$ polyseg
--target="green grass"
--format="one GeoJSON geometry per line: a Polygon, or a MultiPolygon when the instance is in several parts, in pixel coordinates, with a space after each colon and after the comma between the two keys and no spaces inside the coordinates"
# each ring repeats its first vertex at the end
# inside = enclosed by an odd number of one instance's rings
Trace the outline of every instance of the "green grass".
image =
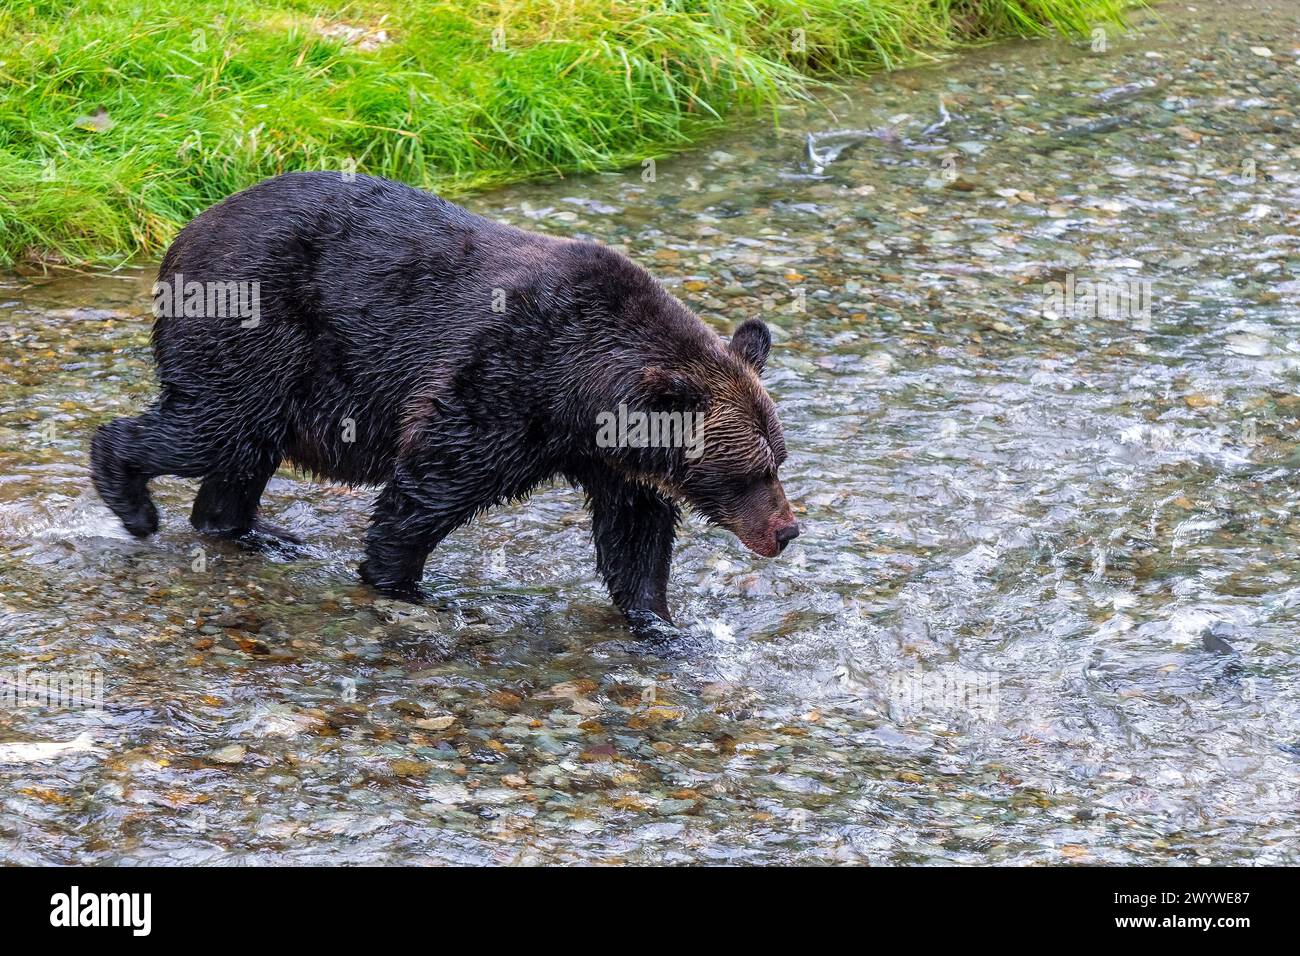
{"type": "Polygon", "coordinates": [[[807,93],[811,81],[906,64],[925,52],[1001,36],[1085,32],[1093,22],[1118,22],[1124,0],[506,0],[355,0],[351,3],[270,0],[0,0],[0,264],[36,257],[70,262],[105,261],[158,252],[182,224],[209,204],[262,178],[287,170],[354,168],[450,193],[527,177],[618,166],[687,145],[728,119],[807,93]],[[332,33],[342,26],[366,31],[359,42],[332,33]]]}

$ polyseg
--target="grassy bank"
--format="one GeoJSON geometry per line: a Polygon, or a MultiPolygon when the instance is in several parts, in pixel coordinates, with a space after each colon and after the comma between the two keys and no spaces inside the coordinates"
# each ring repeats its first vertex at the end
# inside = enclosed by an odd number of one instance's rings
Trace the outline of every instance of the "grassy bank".
{"type": "Polygon", "coordinates": [[[1094,21],[1115,20],[1124,0],[460,0],[320,2],[300,0],[0,0],[0,264],[39,254],[74,262],[158,251],[182,224],[207,205],[268,175],[291,169],[358,169],[449,192],[525,177],[624,164],[689,143],[726,118],[801,93],[811,78],[839,76],[902,64],[921,52],[999,36],[1083,31],[1094,21]]]}

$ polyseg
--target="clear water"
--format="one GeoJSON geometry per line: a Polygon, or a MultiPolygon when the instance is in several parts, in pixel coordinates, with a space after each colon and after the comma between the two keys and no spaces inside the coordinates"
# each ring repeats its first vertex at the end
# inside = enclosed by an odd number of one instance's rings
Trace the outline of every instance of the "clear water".
{"type": "Polygon", "coordinates": [[[622,245],[721,331],[758,314],[778,329],[769,376],[791,447],[786,482],[805,532],[781,560],[761,561],[722,532],[690,524],[676,554],[672,602],[700,649],[679,659],[636,652],[599,584],[578,495],[558,486],[456,533],[435,553],[427,578],[442,600],[426,609],[373,599],[353,576],[372,494],[277,476],[264,502],[267,515],[313,542],[307,559],[279,559],[200,539],[186,522],[193,483],[156,481],[164,528],[148,542],[130,540],[90,491],[85,459],[94,426],[142,407],[152,394],[146,269],[107,276],[6,276],[0,287],[0,671],[98,672],[104,709],[0,706],[0,860],[9,863],[418,863],[443,862],[1296,863],[1300,773],[1297,374],[1300,369],[1300,37],[1295,6],[1203,3],[1142,15],[1103,52],[1059,41],[996,46],[945,64],[875,78],[657,165],[652,183],[639,170],[505,190],[470,200],[476,211],[539,230],[622,245]],[[1045,282],[1150,282],[1150,310],[1044,312],[1045,282]],[[841,129],[893,130],[857,141],[819,135],[841,129]],[[76,741],[58,754],[13,745],[76,741]],[[952,120],[931,132],[941,95],[952,120]]]}

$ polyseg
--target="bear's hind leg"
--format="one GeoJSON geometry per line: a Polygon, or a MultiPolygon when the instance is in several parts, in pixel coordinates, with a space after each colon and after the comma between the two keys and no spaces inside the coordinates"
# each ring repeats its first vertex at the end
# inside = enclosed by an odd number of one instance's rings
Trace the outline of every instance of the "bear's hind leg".
{"type": "Polygon", "coordinates": [[[201,534],[232,539],[249,538],[250,544],[262,544],[266,538],[278,545],[301,546],[301,539],[289,532],[261,520],[257,516],[259,502],[269,480],[278,466],[278,456],[267,453],[237,472],[219,471],[208,474],[202,481],[191,512],[191,523],[201,534]]]}
{"type": "Polygon", "coordinates": [[[165,474],[192,476],[200,473],[197,465],[186,457],[180,436],[184,430],[169,427],[158,408],[136,417],[116,419],[98,428],[91,443],[91,469],[93,483],[102,500],[119,518],[128,531],[138,537],[145,537],[158,530],[158,510],[149,496],[147,484],[151,478],[165,474]]]}

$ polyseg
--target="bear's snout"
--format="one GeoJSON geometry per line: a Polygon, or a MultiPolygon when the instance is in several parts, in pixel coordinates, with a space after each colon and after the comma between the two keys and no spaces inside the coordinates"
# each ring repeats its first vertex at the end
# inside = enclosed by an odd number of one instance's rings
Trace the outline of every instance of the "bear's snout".
{"type": "Polygon", "coordinates": [[[745,546],[758,555],[770,558],[775,557],[785,550],[790,542],[799,536],[800,531],[797,523],[789,513],[782,515],[775,515],[769,521],[762,525],[757,533],[738,531],[737,535],[745,546]]]}
{"type": "Polygon", "coordinates": [[[792,510],[779,483],[773,481],[771,486],[764,490],[762,507],[754,507],[745,518],[731,526],[744,545],[760,556],[772,558],[783,552],[790,542],[800,535],[800,530],[792,510]]]}
{"type": "Polygon", "coordinates": [[[800,535],[800,530],[797,522],[792,522],[775,530],[773,535],[778,545],[778,553],[784,550],[789,543],[800,535]]]}

